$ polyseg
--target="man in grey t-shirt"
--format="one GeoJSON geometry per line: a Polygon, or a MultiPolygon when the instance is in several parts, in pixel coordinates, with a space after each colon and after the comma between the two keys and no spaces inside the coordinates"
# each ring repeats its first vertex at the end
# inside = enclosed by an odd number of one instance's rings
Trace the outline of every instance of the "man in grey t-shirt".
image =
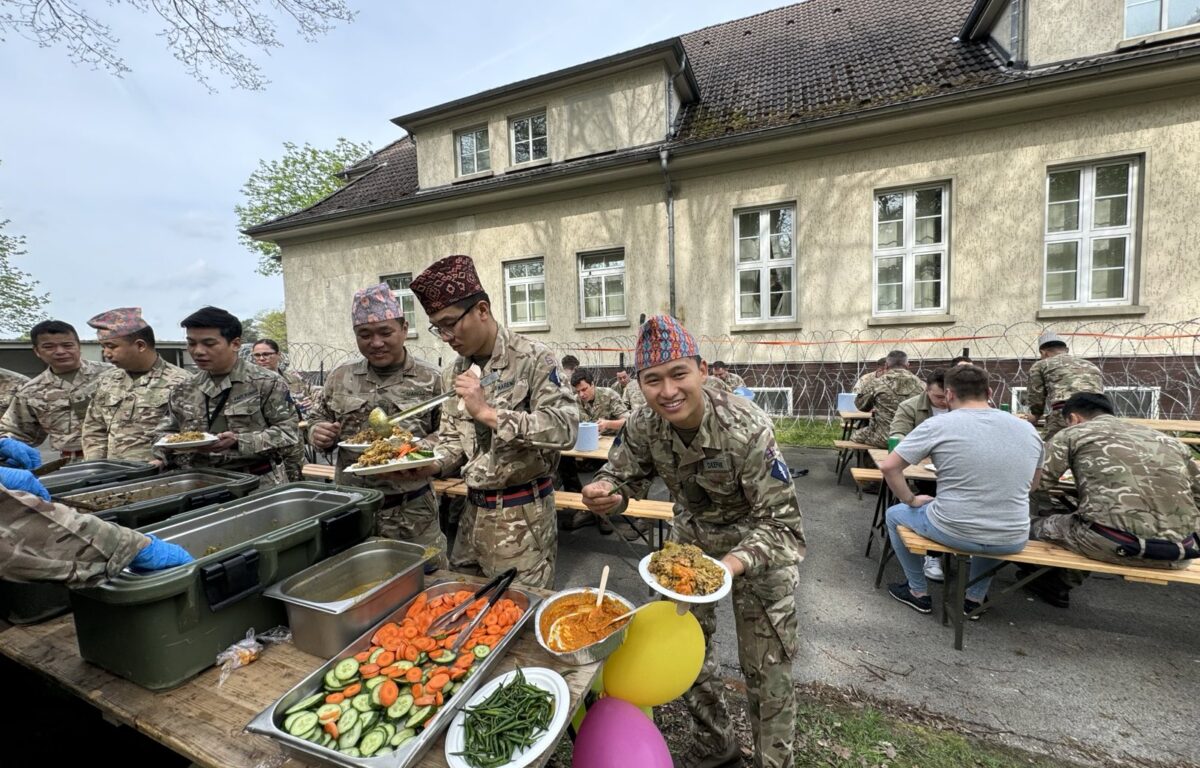
{"type": "MultiPolygon", "coordinates": [[[[1022,550],[1029,535],[1029,490],[1036,485],[1043,443],[1031,425],[1007,413],[989,408],[987,373],[971,365],[955,367],[946,373],[946,395],[950,412],[921,424],[906,437],[879,467],[899,503],[887,510],[886,521],[891,542],[908,580],[888,587],[893,597],[923,614],[933,610],[920,557],[907,550],[896,532],[900,524],[925,537],[961,550],[981,554],[1008,554],[1022,550]],[[913,494],[902,475],[905,467],[928,457],[937,471],[937,498],[913,494]]],[[[990,581],[988,577],[968,587],[964,611],[969,613],[984,601],[990,581]]],[[[994,561],[980,557],[971,558],[972,580],[995,565],[994,561]]]]}

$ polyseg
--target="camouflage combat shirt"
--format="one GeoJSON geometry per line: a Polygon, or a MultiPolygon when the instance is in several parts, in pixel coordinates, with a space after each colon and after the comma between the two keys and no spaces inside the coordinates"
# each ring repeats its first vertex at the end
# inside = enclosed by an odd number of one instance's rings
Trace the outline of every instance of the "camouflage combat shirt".
{"type": "MultiPolygon", "coordinates": [[[[453,397],[443,405],[439,435],[440,449],[446,456],[440,464],[441,475],[449,475],[462,466],[462,475],[470,489],[497,490],[551,476],[558,465],[559,453],[574,446],[578,433],[579,411],[577,398],[558,366],[557,360],[548,347],[500,326],[491,356],[482,367],[483,377],[494,370],[500,373],[499,380],[485,388],[485,399],[497,412],[497,427],[494,431],[475,421],[465,409],[459,409],[460,398],[453,397]]],[[[444,391],[452,391],[456,376],[470,367],[471,361],[460,356],[442,372],[444,391]]]]}
{"type": "Polygon", "coordinates": [[[105,521],[94,515],[80,513],[62,504],[47,502],[31,494],[0,489],[0,578],[5,580],[62,582],[69,586],[93,585],[102,580],[116,577],[149,541],[137,532],[105,521]]]}
{"type": "MultiPolygon", "coordinates": [[[[369,413],[378,406],[390,417],[412,406],[441,394],[445,386],[438,367],[416,357],[406,350],[405,360],[394,373],[382,373],[371,367],[366,359],[340,366],[331,373],[307,416],[310,423],[309,437],[317,424],[340,422],[340,442],[367,428],[369,413]]],[[[342,473],[340,480],[343,484],[377,488],[387,493],[413,491],[429,483],[427,479],[399,481],[394,473],[360,477],[342,473]]],[[[418,439],[436,434],[441,410],[435,408],[405,420],[400,425],[418,439]]],[[[359,453],[338,449],[337,461],[339,470],[356,462],[359,453]]]]}
{"type": "Polygon", "coordinates": [[[290,401],[286,385],[278,374],[239,359],[228,374],[217,377],[200,370],[174,389],[169,396],[166,414],[156,428],[155,443],[168,435],[188,431],[210,432],[215,435],[228,430],[237,434],[237,445],[233,449],[216,453],[165,451],[161,448],[154,448],[154,455],[179,465],[236,468],[252,464],[255,460],[268,459],[280,464],[285,453],[299,442],[298,415],[290,401]],[[220,413],[216,415],[218,402],[226,389],[230,392],[220,413]],[[210,418],[217,415],[210,426],[210,418]]]}
{"type": "Polygon", "coordinates": [[[1062,430],[1047,444],[1042,470],[1041,489],[1051,490],[1067,469],[1072,470],[1079,494],[1079,504],[1076,514],[1083,519],[1145,538],[1157,538],[1178,542],[1200,529],[1200,472],[1192,458],[1190,449],[1176,439],[1151,428],[1129,423],[1114,416],[1104,415],[1062,430]]]}
{"type": "Polygon", "coordinates": [[[1031,414],[1040,417],[1046,412],[1047,407],[1066,400],[1073,394],[1083,392],[1104,393],[1100,369],[1089,361],[1064,353],[1037,361],[1030,369],[1027,393],[1027,403],[1031,414]]]}
{"type": "Polygon", "coordinates": [[[116,459],[149,461],[154,458],[152,445],[156,428],[166,412],[168,398],[172,389],[191,378],[189,373],[159,357],[149,371],[135,378],[122,369],[113,369],[102,374],[82,424],[82,448],[86,459],[116,459]]]}
{"type": "Polygon", "coordinates": [[[920,379],[905,368],[893,368],[882,375],[868,380],[856,396],[855,405],[859,410],[873,412],[871,422],[853,433],[851,440],[880,447],[886,446],[893,418],[900,404],[905,400],[923,393],[925,388],[920,379]]]}
{"type": "Polygon", "coordinates": [[[585,402],[579,399],[580,421],[593,422],[623,418],[628,412],[629,408],[617,393],[612,389],[596,385],[592,402],[585,402]]]}
{"type": "Polygon", "coordinates": [[[744,563],[748,577],[758,576],[770,569],[795,565],[804,558],[805,545],[800,508],[795,497],[792,478],[775,440],[770,417],[743,397],[702,387],[705,411],[699,430],[688,447],[669,423],[650,408],[640,408],[627,419],[596,479],[627,484],[631,497],[644,498],[655,475],[662,478],[670,492],[680,524],[688,515],[704,527],[738,532],[738,543],[728,552],[744,563]]]}
{"type": "Polygon", "coordinates": [[[71,381],[48,368],[18,390],[9,408],[0,421],[0,436],[10,436],[36,447],[48,438],[53,449],[64,452],[77,452],[81,450],[81,425],[102,373],[112,369],[112,365],[84,360],[71,381]]]}
{"type": "Polygon", "coordinates": [[[19,388],[29,381],[29,378],[23,375],[7,369],[0,368],[0,417],[4,414],[19,388]]]}

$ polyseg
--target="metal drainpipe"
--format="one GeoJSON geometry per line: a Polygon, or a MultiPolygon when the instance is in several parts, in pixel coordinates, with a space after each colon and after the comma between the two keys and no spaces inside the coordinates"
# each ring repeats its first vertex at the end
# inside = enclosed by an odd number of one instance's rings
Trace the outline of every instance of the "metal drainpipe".
{"type": "Polygon", "coordinates": [[[671,317],[677,317],[676,306],[675,253],[674,195],[668,167],[669,155],[668,149],[662,148],[659,153],[666,197],[667,230],[668,244],[668,277],[669,313],[671,317]]]}

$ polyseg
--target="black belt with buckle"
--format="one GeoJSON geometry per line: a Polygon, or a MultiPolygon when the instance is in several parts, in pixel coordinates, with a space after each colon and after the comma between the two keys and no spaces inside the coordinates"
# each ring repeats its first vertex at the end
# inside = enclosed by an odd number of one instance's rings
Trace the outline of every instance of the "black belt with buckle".
{"type": "Polygon", "coordinates": [[[406,503],[420,498],[433,490],[430,484],[426,484],[421,487],[411,492],[402,492],[389,494],[385,494],[383,501],[383,507],[388,507],[406,503]]]}
{"type": "Polygon", "coordinates": [[[502,502],[504,507],[520,506],[545,497],[553,493],[553,483],[551,478],[546,477],[527,483],[509,487],[502,490],[486,490],[468,489],[467,499],[476,506],[494,510],[502,502]]]}
{"type": "Polygon", "coordinates": [[[1200,534],[1194,533],[1177,542],[1153,538],[1143,538],[1129,533],[1093,522],[1090,525],[1091,530],[1117,545],[1117,554],[1130,557],[1138,557],[1149,560],[1175,561],[1200,558],[1200,534]]]}

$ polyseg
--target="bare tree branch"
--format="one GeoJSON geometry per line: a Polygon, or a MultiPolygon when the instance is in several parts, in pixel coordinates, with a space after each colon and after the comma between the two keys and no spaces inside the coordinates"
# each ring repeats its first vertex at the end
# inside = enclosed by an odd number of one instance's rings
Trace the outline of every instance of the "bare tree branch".
{"type": "MultiPolygon", "coordinates": [[[[349,23],[355,16],[344,0],[109,0],[112,8],[126,7],[143,14],[155,14],[164,24],[158,35],[188,74],[210,90],[215,90],[208,80],[213,71],[242,89],[259,90],[269,84],[251,55],[281,47],[275,16],[289,22],[302,39],[310,41],[330,31],[338,22],[349,23]]],[[[44,47],[65,46],[72,60],[121,76],[131,70],[117,52],[120,41],[109,27],[74,0],[0,0],[0,41],[11,31],[44,47]]]]}

